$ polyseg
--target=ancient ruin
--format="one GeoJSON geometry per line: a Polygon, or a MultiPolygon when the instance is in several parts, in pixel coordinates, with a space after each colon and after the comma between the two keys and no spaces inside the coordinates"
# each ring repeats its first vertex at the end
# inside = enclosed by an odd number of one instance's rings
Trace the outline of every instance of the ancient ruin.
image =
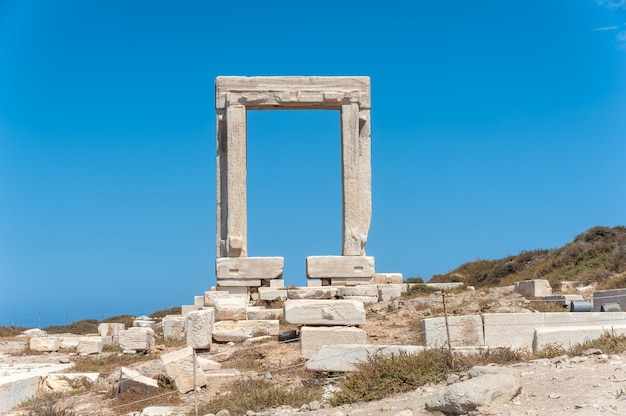
{"type": "Polygon", "coordinates": [[[246,163],[246,110],[287,110],[312,109],[339,110],[341,114],[342,206],[342,254],[335,256],[311,256],[306,259],[306,277],[317,281],[310,281],[310,285],[370,284],[374,276],[374,258],[364,255],[371,217],[370,109],[370,77],[357,76],[353,77],[249,77],[217,77],[215,84],[217,163],[217,242],[216,274],[218,290],[227,290],[231,293],[242,293],[249,288],[264,286],[281,286],[268,284],[270,280],[282,278],[284,257],[249,257],[247,246],[246,163]]]}

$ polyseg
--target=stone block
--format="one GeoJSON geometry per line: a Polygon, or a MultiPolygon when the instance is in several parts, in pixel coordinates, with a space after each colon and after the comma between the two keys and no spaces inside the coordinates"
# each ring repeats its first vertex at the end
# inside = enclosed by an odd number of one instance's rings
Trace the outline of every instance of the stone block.
{"type": "Polygon", "coordinates": [[[126,329],[125,324],[121,323],[100,323],[98,326],[98,333],[102,336],[115,336],[115,337],[119,336],[119,331],[126,329]]]}
{"type": "Polygon", "coordinates": [[[580,301],[584,300],[582,296],[581,295],[567,294],[565,295],[553,295],[544,297],[545,301],[552,302],[559,302],[565,307],[569,308],[572,301],[580,301]]]}
{"type": "Polygon", "coordinates": [[[447,290],[456,289],[461,287],[465,284],[461,282],[447,282],[443,283],[425,283],[426,286],[434,289],[441,290],[447,290]]]}
{"type": "Polygon", "coordinates": [[[220,321],[215,323],[213,334],[214,341],[223,342],[243,342],[253,337],[264,335],[278,336],[280,332],[278,320],[243,320],[239,321],[220,321]]]}
{"type": "Polygon", "coordinates": [[[388,301],[396,299],[400,299],[402,295],[402,291],[401,288],[394,285],[382,285],[378,287],[378,299],[380,302],[384,301],[388,301]]]}
{"type": "Polygon", "coordinates": [[[194,296],[194,306],[195,306],[200,309],[204,307],[204,296],[194,296]]]}
{"type": "Polygon", "coordinates": [[[346,286],[371,285],[374,279],[370,277],[342,277],[340,278],[335,278],[327,279],[330,281],[330,285],[335,286],[346,286]]]}
{"type": "Polygon", "coordinates": [[[216,281],[218,287],[261,287],[261,279],[220,279],[216,281]]]}
{"type": "Polygon", "coordinates": [[[621,309],[624,310],[626,309],[626,288],[622,289],[602,290],[593,292],[593,312],[600,312],[602,304],[609,303],[619,303],[621,309]]]}
{"type": "Polygon", "coordinates": [[[376,285],[361,285],[357,286],[341,287],[339,291],[341,296],[345,297],[348,296],[371,297],[378,297],[378,289],[376,285]]]}
{"type": "Polygon", "coordinates": [[[279,289],[273,288],[259,287],[258,290],[259,296],[261,300],[269,301],[280,300],[287,300],[287,290],[283,289],[279,289]]]}
{"type": "Polygon", "coordinates": [[[306,280],[306,287],[322,287],[323,285],[323,283],[321,279],[318,279],[310,278],[306,280]]]}
{"type": "Polygon", "coordinates": [[[320,287],[316,288],[314,287],[312,288],[305,288],[291,289],[287,290],[287,298],[292,299],[331,299],[336,298],[340,291],[336,288],[330,287],[320,287]]]}
{"type": "Polygon", "coordinates": [[[225,286],[224,286],[217,286],[215,291],[221,292],[225,292],[231,295],[241,295],[247,297],[249,296],[249,291],[248,287],[225,286]]]}
{"type": "Polygon", "coordinates": [[[282,279],[271,279],[273,280],[269,280],[269,287],[272,288],[284,288],[284,280],[282,279]]]}
{"type": "Polygon", "coordinates": [[[207,307],[214,307],[215,305],[215,298],[225,298],[230,296],[231,295],[227,292],[214,290],[212,291],[205,291],[204,296],[204,305],[207,307]]]}
{"type": "MultiPolygon", "coordinates": [[[[464,316],[449,316],[448,320],[450,336],[450,343],[452,347],[475,346],[480,346],[484,345],[482,318],[478,315],[466,315],[464,316]]],[[[429,318],[421,320],[421,336],[423,344],[429,348],[441,348],[447,346],[447,334],[444,316],[436,318],[429,318]]]]}
{"type": "Polygon", "coordinates": [[[78,346],[79,343],[81,338],[80,336],[63,336],[61,339],[61,343],[60,347],[62,350],[69,351],[75,351],[78,346]]]}
{"type": "Polygon", "coordinates": [[[367,344],[363,345],[345,344],[340,345],[331,345],[323,346],[309,359],[305,365],[305,369],[309,371],[338,372],[348,372],[356,370],[356,364],[367,361],[368,356],[379,354],[387,355],[398,354],[402,351],[408,354],[417,354],[424,350],[424,346],[398,345],[377,345],[367,344]]]}
{"type": "Polygon", "coordinates": [[[399,284],[403,283],[403,275],[400,273],[375,273],[372,283],[377,284],[399,284]]]}
{"type": "Polygon", "coordinates": [[[147,395],[153,395],[158,392],[159,388],[157,380],[151,378],[143,375],[138,371],[125,367],[123,367],[116,372],[116,377],[119,381],[118,388],[120,393],[130,390],[137,391],[147,395]]]}
{"type": "Polygon", "coordinates": [[[59,350],[61,346],[61,338],[55,337],[34,337],[30,339],[29,344],[30,350],[40,352],[55,352],[59,350]]]}
{"type": "Polygon", "coordinates": [[[154,331],[148,327],[132,327],[127,330],[120,331],[119,340],[120,347],[122,350],[145,351],[153,351],[155,344],[154,331]]]}
{"type": "Polygon", "coordinates": [[[167,315],[162,319],[163,331],[163,335],[165,339],[182,339],[185,335],[185,323],[187,318],[184,316],[167,315]]]}
{"type": "Polygon", "coordinates": [[[365,305],[372,305],[378,303],[378,296],[344,296],[343,299],[350,300],[355,300],[361,302],[365,305]]]}
{"type": "Polygon", "coordinates": [[[514,283],[514,291],[521,294],[526,296],[539,297],[543,297],[552,295],[552,289],[550,285],[548,280],[542,279],[536,279],[532,280],[528,280],[520,281],[514,283]]]}
{"type": "Polygon", "coordinates": [[[195,385],[195,387],[201,387],[207,385],[207,380],[206,376],[200,367],[197,361],[194,364],[194,355],[192,347],[188,347],[163,354],[161,360],[165,368],[167,374],[173,381],[178,391],[183,394],[193,390],[195,385]],[[194,366],[195,367],[195,384],[194,382],[194,366]]]}
{"type": "Polygon", "coordinates": [[[283,257],[220,257],[216,259],[216,273],[218,285],[221,279],[235,279],[239,280],[246,279],[278,279],[282,277],[284,266],[284,261],[283,257]]]}
{"type": "Polygon", "coordinates": [[[38,394],[59,394],[74,393],[88,390],[99,380],[99,373],[64,373],[62,374],[51,374],[43,375],[40,379],[37,391],[38,394]]]}
{"type": "Polygon", "coordinates": [[[593,312],[583,313],[569,312],[561,313],[556,312],[552,313],[544,313],[544,327],[565,326],[582,326],[601,325],[622,324],[626,322],[626,312],[593,312]]]}
{"type": "Polygon", "coordinates": [[[186,340],[187,346],[196,349],[210,349],[212,341],[212,337],[215,313],[213,308],[207,308],[196,311],[189,312],[187,315],[185,324],[186,332],[186,340]]]}
{"type": "Polygon", "coordinates": [[[156,324],[155,320],[147,316],[142,316],[135,318],[133,321],[133,327],[139,327],[150,328],[154,330],[156,329],[156,324]]]}
{"type": "Polygon", "coordinates": [[[181,315],[186,316],[189,312],[194,311],[200,309],[195,305],[181,305],[181,315]]]}
{"type": "Polygon", "coordinates": [[[366,332],[358,328],[342,326],[320,327],[303,326],[300,331],[300,335],[301,357],[307,359],[312,357],[322,346],[327,345],[358,344],[366,344],[366,332]]]}
{"type": "Polygon", "coordinates": [[[558,345],[567,348],[577,344],[581,344],[588,340],[597,339],[607,332],[613,333],[617,336],[626,335],[626,324],[614,324],[612,325],[573,326],[566,327],[538,328],[535,331],[532,348],[535,353],[549,345],[558,345]]]}
{"type": "Polygon", "coordinates": [[[212,360],[201,356],[197,356],[196,359],[198,364],[203,371],[209,371],[220,370],[223,366],[218,362],[212,360]]]}
{"type": "Polygon", "coordinates": [[[307,278],[362,278],[373,279],[374,273],[374,257],[368,256],[310,256],[306,258],[306,272],[307,278]]]}
{"type": "Polygon", "coordinates": [[[281,320],[283,316],[283,309],[269,309],[262,307],[258,307],[248,307],[247,314],[247,320],[281,320]]]}
{"type": "Polygon", "coordinates": [[[535,328],[544,326],[544,313],[489,313],[482,316],[484,324],[484,345],[491,348],[508,347],[519,349],[525,349],[531,352],[535,328]]]}
{"type": "Polygon", "coordinates": [[[234,297],[231,296],[223,298],[215,298],[215,321],[228,320],[243,320],[247,319],[247,300],[240,296],[236,296],[234,297]]]}
{"type": "Polygon", "coordinates": [[[350,325],[361,325],[365,323],[366,316],[364,307],[362,302],[351,300],[294,300],[288,299],[284,305],[284,318],[286,322],[298,325],[314,325],[327,326],[350,325]]]}
{"type": "Polygon", "coordinates": [[[99,337],[81,337],[77,346],[76,351],[79,355],[87,355],[98,354],[102,353],[103,349],[103,337],[97,336],[99,337]]]}

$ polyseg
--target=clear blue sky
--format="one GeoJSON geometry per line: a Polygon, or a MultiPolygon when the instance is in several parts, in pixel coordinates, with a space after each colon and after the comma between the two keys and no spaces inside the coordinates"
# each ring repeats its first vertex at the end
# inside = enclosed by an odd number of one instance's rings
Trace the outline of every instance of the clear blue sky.
{"type": "MultiPolygon", "coordinates": [[[[375,257],[377,271],[429,278],[477,258],[498,258],[524,250],[559,247],[591,226],[626,225],[626,1],[564,0],[406,2],[320,1],[164,1],[0,0],[0,324],[36,325],[39,312],[42,325],[124,313],[139,314],[188,303],[215,284],[215,139],[214,78],[221,75],[369,75],[372,81],[372,125],[373,217],[366,253],[375,257]]],[[[305,284],[305,256],[341,253],[341,200],[339,114],[331,111],[248,112],[248,174],[249,252],[252,256],[284,256],[286,284],[305,284]]]]}

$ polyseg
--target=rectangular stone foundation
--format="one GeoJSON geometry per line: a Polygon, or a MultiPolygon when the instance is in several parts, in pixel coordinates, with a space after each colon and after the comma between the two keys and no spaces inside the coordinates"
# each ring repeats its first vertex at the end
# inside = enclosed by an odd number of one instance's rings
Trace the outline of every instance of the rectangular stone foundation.
{"type": "Polygon", "coordinates": [[[308,359],[312,357],[322,346],[327,345],[358,344],[366,344],[366,332],[358,328],[342,326],[320,327],[303,326],[300,331],[301,353],[301,357],[308,359]]]}
{"type": "Polygon", "coordinates": [[[245,279],[250,279],[254,280],[263,279],[278,279],[282,277],[284,266],[284,261],[283,257],[222,257],[216,259],[216,274],[218,281],[221,279],[234,279],[238,280],[245,279]]]}
{"type": "Polygon", "coordinates": [[[307,278],[336,278],[345,280],[349,278],[372,279],[374,275],[374,257],[368,256],[310,256],[306,258],[306,270],[307,278]]]}

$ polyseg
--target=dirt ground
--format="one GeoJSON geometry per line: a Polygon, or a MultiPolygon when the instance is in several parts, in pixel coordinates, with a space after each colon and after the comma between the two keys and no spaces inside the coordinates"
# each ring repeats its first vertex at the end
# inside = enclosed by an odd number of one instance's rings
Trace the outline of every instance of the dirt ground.
{"type": "MultiPolygon", "coordinates": [[[[509,403],[484,411],[483,415],[626,415],[626,356],[608,356],[602,354],[590,356],[552,359],[516,364],[511,366],[522,380],[522,393],[509,403]]],[[[223,368],[208,374],[209,386],[198,393],[183,395],[177,414],[184,414],[192,409],[195,401],[202,403],[222,392],[224,384],[244,376],[258,374],[287,387],[301,385],[303,380],[312,376],[303,370],[303,361],[299,358],[299,343],[279,344],[272,342],[253,346],[217,344],[205,356],[222,363],[223,368]]],[[[443,305],[440,293],[423,297],[384,302],[368,307],[368,318],[364,328],[371,344],[419,344],[419,321],[426,317],[442,316],[443,305]]],[[[329,416],[370,415],[416,416],[438,414],[425,410],[424,403],[436,391],[445,387],[444,383],[421,387],[415,391],[378,401],[316,410],[283,408],[261,413],[269,415],[286,415],[296,414],[329,416]]],[[[446,294],[446,308],[449,313],[457,315],[485,312],[515,312],[532,308],[533,304],[507,287],[477,291],[469,291],[446,294]]],[[[59,353],[35,355],[22,355],[26,338],[0,339],[0,364],[44,362],[57,362],[68,359],[67,354],[59,353]]],[[[108,399],[106,386],[102,386],[89,393],[76,396],[69,399],[77,415],[113,415],[112,402],[108,399]]],[[[155,377],[165,371],[156,355],[154,360],[139,362],[132,366],[145,375],[155,377]]],[[[6,415],[20,415],[20,411],[14,410],[6,415]]]]}

